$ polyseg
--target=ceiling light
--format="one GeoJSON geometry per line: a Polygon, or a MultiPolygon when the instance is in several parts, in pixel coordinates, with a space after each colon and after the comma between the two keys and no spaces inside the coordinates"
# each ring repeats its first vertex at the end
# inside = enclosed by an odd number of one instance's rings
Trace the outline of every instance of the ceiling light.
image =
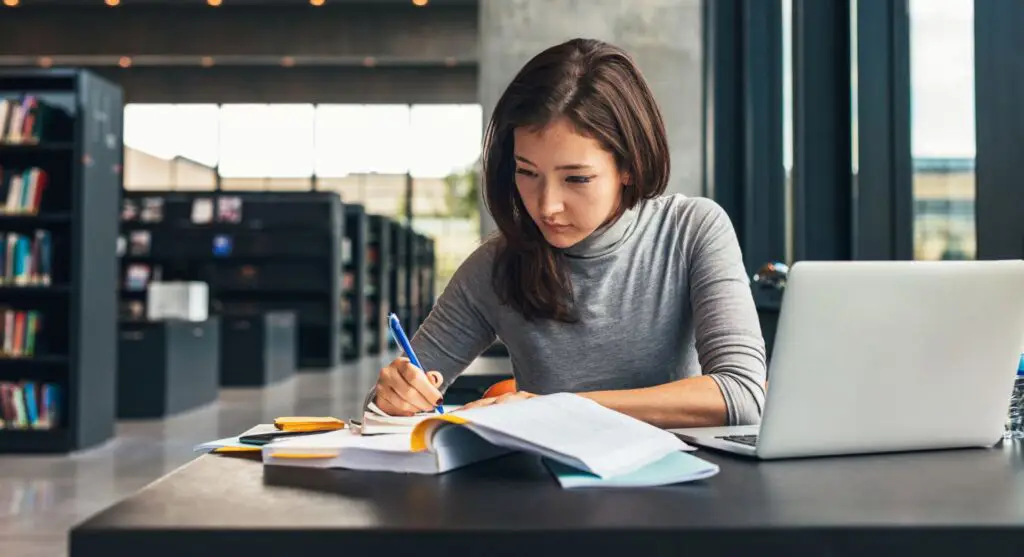
{"type": "Polygon", "coordinates": [[[422,7],[427,5],[429,0],[412,0],[412,2],[415,6],[422,7]]]}
{"type": "Polygon", "coordinates": [[[47,68],[51,67],[53,65],[53,61],[51,57],[43,56],[38,59],[38,64],[40,67],[47,68]]]}
{"type": "Polygon", "coordinates": [[[325,1],[326,0],[309,0],[311,5],[313,6],[317,6],[318,7],[324,5],[325,1]]]}
{"type": "Polygon", "coordinates": [[[3,4],[6,6],[10,7],[14,7],[18,6],[19,2],[19,0],[3,0],[3,4]]]}
{"type": "Polygon", "coordinates": [[[213,58],[209,56],[204,56],[200,59],[200,63],[202,67],[209,67],[213,66],[214,62],[213,58]]]}
{"type": "Polygon", "coordinates": [[[122,68],[127,68],[131,66],[132,65],[132,61],[130,57],[126,56],[123,56],[119,58],[118,65],[122,68]]]}
{"type": "Polygon", "coordinates": [[[292,67],[295,65],[295,61],[293,57],[289,56],[286,56],[281,59],[281,65],[285,67],[292,67]]]}
{"type": "Polygon", "coordinates": [[[105,0],[105,3],[107,6],[114,7],[118,6],[120,4],[120,0],[105,0]]]}
{"type": "Polygon", "coordinates": [[[222,2],[222,0],[207,0],[208,5],[214,7],[220,6],[222,2]]]}

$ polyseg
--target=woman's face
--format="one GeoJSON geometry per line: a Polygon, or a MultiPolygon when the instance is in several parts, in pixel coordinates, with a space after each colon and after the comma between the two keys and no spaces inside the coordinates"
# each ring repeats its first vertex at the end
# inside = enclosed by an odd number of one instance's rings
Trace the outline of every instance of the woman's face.
{"type": "Polygon", "coordinates": [[[517,128],[514,132],[516,172],[516,187],[529,214],[549,243],[556,248],[568,248],[583,240],[608,220],[619,206],[626,177],[618,169],[612,154],[601,147],[597,141],[578,134],[567,119],[561,118],[541,129],[517,128]]]}

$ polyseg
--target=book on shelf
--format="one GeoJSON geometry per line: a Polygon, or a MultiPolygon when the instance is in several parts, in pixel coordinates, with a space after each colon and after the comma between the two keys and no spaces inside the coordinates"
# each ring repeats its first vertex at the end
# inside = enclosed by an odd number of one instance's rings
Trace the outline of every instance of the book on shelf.
{"type": "Polygon", "coordinates": [[[151,280],[162,280],[162,266],[153,266],[145,264],[134,263],[127,266],[124,277],[123,288],[127,291],[145,291],[151,280]]]}
{"type": "Polygon", "coordinates": [[[242,199],[237,196],[219,196],[217,202],[217,220],[224,223],[237,224],[242,221],[242,199]]]}
{"type": "Polygon", "coordinates": [[[140,201],[132,198],[124,198],[122,201],[121,220],[125,222],[158,223],[163,221],[163,209],[164,201],[162,197],[153,196],[144,198],[140,201]]]}
{"type": "Polygon", "coordinates": [[[40,383],[33,381],[22,381],[18,382],[2,381],[0,385],[0,430],[46,430],[56,428],[60,422],[60,386],[52,383],[40,383]]]}
{"type": "Polygon", "coordinates": [[[140,300],[119,300],[119,319],[134,321],[146,319],[146,306],[144,301],[140,300]]]}
{"type": "Polygon", "coordinates": [[[38,214],[42,200],[42,196],[49,179],[46,171],[38,167],[20,168],[0,167],[0,214],[38,214]]]}
{"type": "Polygon", "coordinates": [[[52,234],[46,230],[36,230],[32,235],[10,232],[6,233],[0,246],[0,285],[9,286],[47,286],[51,285],[52,269],[52,234]]]}
{"type": "Polygon", "coordinates": [[[134,230],[130,232],[128,253],[133,256],[147,256],[150,254],[151,242],[151,232],[148,230],[134,230]]]}
{"type": "Polygon", "coordinates": [[[36,355],[37,338],[41,325],[42,318],[40,312],[35,310],[19,310],[5,307],[0,309],[0,359],[9,358],[30,358],[36,355]]]}
{"type": "Polygon", "coordinates": [[[0,143],[12,145],[31,145],[40,143],[48,133],[59,121],[68,119],[66,113],[62,110],[43,102],[36,95],[24,95],[19,98],[8,98],[0,100],[0,143]]]}
{"type": "Polygon", "coordinates": [[[194,224],[200,225],[212,223],[214,212],[213,199],[206,197],[199,197],[192,201],[190,220],[194,224]]]}

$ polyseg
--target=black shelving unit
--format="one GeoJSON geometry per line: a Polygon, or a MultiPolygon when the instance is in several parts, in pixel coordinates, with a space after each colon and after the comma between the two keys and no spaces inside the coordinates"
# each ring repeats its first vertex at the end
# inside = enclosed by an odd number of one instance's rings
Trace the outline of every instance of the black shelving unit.
{"type": "Polygon", "coordinates": [[[329,369],[340,362],[339,337],[341,325],[341,243],[344,215],[340,198],[332,192],[203,192],[143,191],[126,193],[122,215],[122,234],[125,251],[121,258],[122,276],[121,291],[122,317],[135,319],[143,310],[148,280],[206,282],[210,291],[210,313],[229,319],[237,317],[257,317],[272,311],[295,311],[298,322],[297,365],[305,370],[329,369]],[[138,239],[134,235],[147,233],[148,239],[138,239]]]}
{"type": "Polygon", "coordinates": [[[420,236],[420,249],[418,255],[419,264],[418,268],[420,275],[420,303],[419,322],[421,325],[433,307],[436,295],[435,290],[436,267],[435,244],[432,238],[425,236],[420,236]]]}
{"type": "Polygon", "coordinates": [[[343,326],[341,334],[342,358],[347,361],[358,360],[366,354],[367,333],[366,329],[367,315],[366,309],[367,273],[367,263],[366,259],[368,231],[368,221],[364,206],[351,204],[345,206],[345,219],[342,278],[343,290],[343,326]]]}
{"type": "MultiPolygon", "coordinates": [[[[395,313],[403,324],[403,328],[408,328],[411,323],[409,317],[408,287],[409,279],[407,254],[408,250],[407,227],[395,220],[390,223],[391,233],[390,257],[391,263],[389,280],[390,302],[391,312],[395,313]]],[[[397,344],[389,334],[388,343],[389,348],[397,348],[397,344]]]]}
{"type": "Polygon", "coordinates": [[[411,229],[407,229],[405,237],[406,247],[406,269],[407,277],[408,328],[410,336],[417,330],[423,319],[422,292],[423,292],[422,273],[420,272],[423,248],[421,235],[411,229]]]}
{"type": "Polygon", "coordinates": [[[366,323],[368,340],[367,347],[368,354],[375,355],[387,350],[389,334],[387,324],[387,316],[390,311],[391,303],[390,279],[394,260],[391,256],[391,236],[392,230],[391,221],[386,217],[379,215],[369,215],[368,222],[367,255],[366,259],[367,267],[366,311],[367,315],[366,323]]]}
{"type": "Polygon", "coordinates": [[[71,69],[0,70],[0,213],[0,230],[3,234],[0,300],[4,318],[0,320],[0,384],[1,453],[69,452],[98,445],[113,436],[115,417],[117,342],[116,298],[117,266],[116,261],[117,215],[121,186],[123,93],[119,87],[87,71],[71,69]],[[23,234],[25,241],[11,239],[23,234]]]}

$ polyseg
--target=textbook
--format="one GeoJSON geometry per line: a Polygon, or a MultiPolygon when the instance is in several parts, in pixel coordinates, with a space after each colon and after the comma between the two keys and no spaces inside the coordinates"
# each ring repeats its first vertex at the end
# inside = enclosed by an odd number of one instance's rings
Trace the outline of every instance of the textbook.
{"type": "Polygon", "coordinates": [[[456,411],[427,417],[418,423],[410,434],[358,435],[350,430],[341,430],[314,436],[277,441],[263,447],[264,464],[275,464],[428,474],[438,474],[514,451],[533,453],[600,478],[609,478],[632,473],[661,460],[671,453],[694,449],[674,434],[604,407],[586,398],[567,393],[558,393],[510,403],[456,411]]]}

